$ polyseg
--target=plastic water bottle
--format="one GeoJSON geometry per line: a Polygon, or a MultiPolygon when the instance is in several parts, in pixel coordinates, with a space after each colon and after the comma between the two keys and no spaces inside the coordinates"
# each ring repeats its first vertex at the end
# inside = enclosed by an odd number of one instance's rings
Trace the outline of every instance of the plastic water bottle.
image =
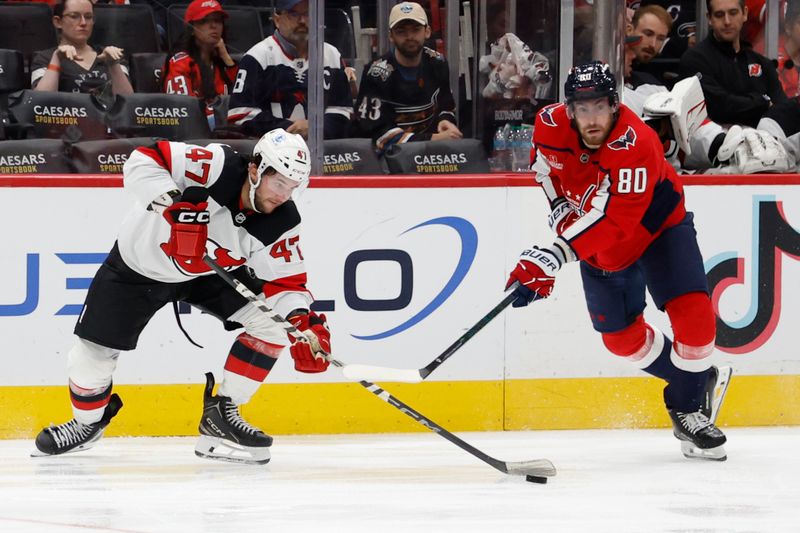
{"type": "Polygon", "coordinates": [[[513,126],[510,140],[512,155],[512,172],[525,172],[529,171],[530,161],[531,141],[529,129],[521,126],[513,126]]]}
{"type": "Polygon", "coordinates": [[[511,167],[511,152],[508,139],[509,129],[508,125],[497,127],[493,140],[493,163],[490,170],[501,172],[509,171],[511,167]]]}

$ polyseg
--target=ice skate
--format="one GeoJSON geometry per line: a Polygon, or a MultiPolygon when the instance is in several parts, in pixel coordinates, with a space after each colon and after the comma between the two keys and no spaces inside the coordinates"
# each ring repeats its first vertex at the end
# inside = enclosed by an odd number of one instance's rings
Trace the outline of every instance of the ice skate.
{"type": "Polygon", "coordinates": [[[93,424],[83,424],[75,419],[56,426],[52,425],[40,431],[35,441],[36,450],[30,455],[34,457],[57,455],[89,449],[102,437],[104,430],[123,405],[121,400],[117,394],[112,394],[100,421],[93,424]]]}
{"type": "Polygon", "coordinates": [[[269,462],[270,458],[269,448],[273,439],[262,431],[246,422],[240,415],[238,407],[230,398],[211,394],[215,383],[213,373],[206,373],[207,381],[204,394],[204,410],[199,426],[200,437],[195,448],[196,455],[206,458],[250,464],[265,464],[269,462]]]}
{"type": "Polygon", "coordinates": [[[728,459],[723,445],[727,439],[720,429],[716,427],[715,423],[731,377],[732,371],[730,367],[712,367],[704,396],[703,404],[697,412],[682,412],[668,409],[673,425],[673,433],[681,441],[681,447],[684,457],[722,461],[728,459]]]}

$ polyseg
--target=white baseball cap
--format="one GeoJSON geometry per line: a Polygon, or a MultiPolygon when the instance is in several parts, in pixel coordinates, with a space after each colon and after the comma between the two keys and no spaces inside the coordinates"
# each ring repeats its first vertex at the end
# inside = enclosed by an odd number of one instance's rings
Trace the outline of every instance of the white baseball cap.
{"type": "Polygon", "coordinates": [[[419,4],[415,2],[401,2],[393,7],[389,16],[389,29],[393,28],[400,22],[406,20],[410,20],[425,26],[428,26],[428,19],[424,8],[419,4]]]}

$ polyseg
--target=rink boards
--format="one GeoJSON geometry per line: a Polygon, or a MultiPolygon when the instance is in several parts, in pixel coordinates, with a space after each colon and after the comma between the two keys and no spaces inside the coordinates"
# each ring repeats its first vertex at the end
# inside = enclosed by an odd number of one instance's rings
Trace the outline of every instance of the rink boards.
{"type": "MultiPolygon", "coordinates": [[[[335,355],[342,361],[416,369],[430,362],[501,299],[506,278],[522,247],[553,241],[546,224],[547,204],[528,176],[456,177],[341,178],[317,180],[299,202],[303,216],[302,249],[308,265],[310,288],[332,326],[335,355]]],[[[559,275],[553,297],[523,309],[508,309],[420,385],[384,384],[388,390],[452,431],[539,428],[650,427],[668,424],[660,397],[662,385],[606,353],[586,314],[577,266],[569,264],[559,275]]],[[[72,342],[72,329],[91,277],[110,248],[124,214],[132,205],[116,177],[0,177],[2,244],[0,259],[0,336],[5,341],[0,363],[0,438],[28,437],[44,424],[69,418],[65,355],[72,342]]],[[[687,178],[687,205],[693,212],[719,316],[717,363],[734,365],[735,375],[721,420],[728,425],[800,424],[800,361],[795,342],[800,309],[797,287],[800,280],[800,177],[687,178]]],[[[219,377],[233,336],[211,318],[193,311],[180,314],[185,329],[204,349],[193,347],[180,332],[170,308],[160,311],[142,335],[137,351],[121,355],[114,386],[126,403],[109,434],[182,435],[196,432],[204,372],[211,370],[219,377]]],[[[242,410],[247,418],[274,433],[313,433],[413,431],[421,428],[332,370],[320,376],[295,373],[287,352],[252,402],[242,410]]],[[[649,305],[647,320],[669,332],[668,322],[649,305]]]]}

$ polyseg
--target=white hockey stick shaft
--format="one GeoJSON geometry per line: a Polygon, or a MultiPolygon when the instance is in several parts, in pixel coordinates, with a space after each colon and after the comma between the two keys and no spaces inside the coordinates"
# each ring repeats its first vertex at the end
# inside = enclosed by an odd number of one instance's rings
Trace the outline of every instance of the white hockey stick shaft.
{"type": "Polygon", "coordinates": [[[516,290],[517,284],[515,283],[505,297],[488,312],[482,318],[438,356],[424,367],[417,369],[401,369],[369,365],[357,364],[347,365],[343,370],[344,375],[352,380],[388,381],[414,383],[418,383],[424,380],[498,315],[517,299],[516,290]]]}

